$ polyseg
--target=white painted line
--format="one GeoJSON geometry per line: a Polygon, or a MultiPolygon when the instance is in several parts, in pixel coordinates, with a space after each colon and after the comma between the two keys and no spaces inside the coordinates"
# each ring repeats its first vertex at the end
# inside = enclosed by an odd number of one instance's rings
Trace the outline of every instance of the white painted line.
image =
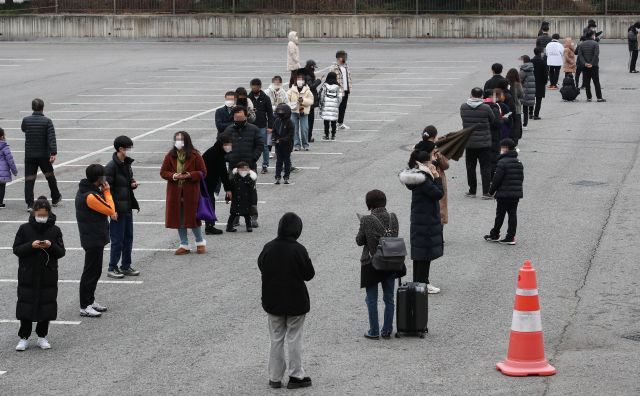
{"type": "Polygon", "coordinates": [[[154,95],[146,94],[111,94],[107,95],[95,94],[86,94],[84,95],[77,95],[80,97],[214,97],[218,98],[222,95],[195,94],[152,94],[154,95]]]}
{"type": "MultiPolygon", "coordinates": [[[[138,202],[155,203],[164,203],[167,201],[164,199],[137,199],[138,202]]],[[[24,201],[24,198],[6,198],[3,200],[8,201],[20,201],[18,202],[24,201]]],[[[75,198],[63,198],[62,201],[65,202],[75,202],[75,198]]],[[[227,201],[223,200],[217,200],[216,203],[224,203],[227,201]]],[[[258,204],[266,204],[266,201],[258,201],[258,204]]],[[[302,167],[298,167],[298,169],[307,169],[307,168],[302,167]]],[[[310,169],[314,167],[312,167],[308,167],[309,170],[310,169]]]]}
{"type": "MultiPolygon", "coordinates": [[[[51,321],[50,324],[59,325],[80,325],[82,321],[68,321],[54,320],[56,321],[51,321]]],[[[0,319],[0,323],[11,324],[18,324],[21,322],[17,320],[12,320],[0,319]]]]}
{"type": "MultiPolygon", "coordinates": [[[[161,222],[139,221],[134,221],[134,225],[165,225],[165,221],[161,222]]],[[[25,220],[0,220],[0,224],[21,224],[25,223],[25,220]]],[[[56,220],[56,224],[77,224],[77,221],[64,221],[56,220]]]]}
{"type": "Polygon", "coordinates": [[[0,371],[0,375],[6,374],[8,372],[6,371],[0,371]]]}
{"type": "MultiPolygon", "coordinates": [[[[142,281],[125,281],[127,280],[119,281],[103,280],[99,280],[98,283],[109,284],[141,284],[144,282],[142,281]]],[[[58,283],[71,283],[76,284],[80,283],[80,280],[58,280],[58,283]]],[[[0,283],[16,283],[19,281],[16,279],[0,279],[0,283]]]]}
{"type": "Polygon", "coordinates": [[[388,96],[377,96],[367,95],[365,96],[351,96],[348,98],[353,99],[367,99],[371,98],[378,99],[409,99],[413,100],[420,99],[432,99],[432,97],[412,97],[402,96],[398,97],[388,96]]]}
{"type": "MultiPolygon", "coordinates": [[[[56,110],[48,111],[48,113],[126,113],[149,112],[159,112],[163,113],[182,112],[202,112],[207,110],[197,109],[186,109],[182,110],[168,109],[137,109],[135,110],[56,110]]],[[[21,111],[21,113],[33,113],[30,111],[21,111]]]]}
{"type": "MultiPolygon", "coordinates": [[[[124,118],[120,119],[112,118],[55,118],[54,120],[55,122],[62,121],[171,121],[176,119],[174,118],[136,118],[130,119],[124,118]]],[[[194,117],[195,120],[200,121],[204,121],[211,122],[211,119],[198,119],[198,117],[194,117]]],[[[21,122],[23,119],[17,120],[12,120],[6,119],[8,120],[0,120],[1,121],[21,122]]]]}
{"type": "Polygon", "coordinates": [[[12,64],[0,64],[0,67],[19,67],[22,65],[12,64]]]}
{"type": "MultiPolygon", "coordinates": [[[[374,60],[358,59],[349,63],[350,67],[362,63],[363,65],[380,64],[386,63],[395,64],[429,63],[480,63],[483,61],[467,60],[412,60],[394,61],[374,60]]],[[[183,65],[186,66],[200,66],[204,67],[209,66],[226,66],[233,65],[234,69],[237,68],[235,61],[225,61],[221,60],[216,63],[202,63],[195,65],[183,65]]],[[[260,63],[283,63],[283,60],[262,60],[261,58],[260,63]]],[[[338,44],[336,43],[325,43],[328,44],[338,44]]],[[[254,66],[245,66],[249,68],[254,66]]]]}
{"type": "Polygon", "coordinates": [[[337,155],[335,156],[343,155],[343,153],[333,152],[323,152],[303,151],[295,151],[291,154],[298,155],[337,155]]]}
{"type": "Polygon", "coordinates": [[[321,139],[315,142],[318,143],[364,143],[364,141],[360,140],[325,140],[321,139]]]}
{"type": "MultiPolygon", "coordinates": [[[[133,251],[150,252],[173,252],[177,249],[157,248],[133,248],[133,251]]],[[[80,247],[65,247],[66,252],[67,251],[83,251],[84,249],[80,247]]],[[[13,250],[13,248],[11,247],[0,247],[0,250],[13,250]]],[[[225,226],[226,226],[226,223],[220,223],[216,222],[216,225],[225,226]]],[[[109,251],[110,247],[106,246],[108,247],[105,247],[105,251],[109,251]]]]}
{"type": "MultiPolygon", "coordinates": [[[[81,154],[86,153],[86,149],[85,151],[63,150],[58,150],[57,153],[60,154],[81,154]]],[[[152,154],[154,155],[159,154],[166,155],[168,151],[153,151],[155,152],[147,151],[137,151],[134,153],[139,154],[152,154]]],[[[109,156],[113,155],[113,152],[108,152],[105,151],[94,154],[90,156],[97,155],[109,155],[109,156]]],[[[26,151],[22,150],[12,150],[13,153],[23,153],[26,151]]]]}
{"type": "Polygon", "coordinates": [[[45,59],[39,58],[0,58],[0,61],[42,61],[45,59]]]}
{"type": "Polygon", "coordinates": [[[50,103],[53,105],[165,105],[188,104],[211,104],[211,101],[187,101],[185,102],[175,101],[173,102],[112,102],[108,103],[104,102],[56,102],[50,103]]]}
{"type": "MultiPolygon", "coordinates": [[[[58,131],[71,130],[93,131],[116,130],[148,130],[148,127],[122,128],[118,127],[114,128],[108,127],[72,127],[66,128],[54,128],[58,131]]],[[[67,139],[63,138],[59,139],[55,139],[59,141],[69,140],[72,141],[97,141],[98,139],[91,138],[77,139],[67,139]]],[[[213,131],[214,127],[209,128],[189,128],[190,131],[195,130],[208,130],[213,131]]],[[[5,128],[5,130],[22,130],[19,128],[5,128]]],[[[24,140],[24,138],[11,138],[11,140],[24,140]]],[[[113,141],[113,139],[108,139],[105,141],[113,141]]],[[[403,114],[401,113],[395,113],[398,114],[403,114]]],[[[152,141],[150,140],[144,140],[147,141],[152,141]]],[[[164,140],[165,142],[168,140],[164,140]]]]}
{"type": "MultiPolygon", "coordinates": [[[[152,181],[143,181],[137,182],[141,185],[156,184],[164,184],[168,183],[164,180],[156,180],[152,181]]],[[[57,183],[66,184],[77,184],[80,182],[77,180],[57,180],[57,183]]],[[[36,179],[36,183],[47,183],[47,181],[38,179],[37,181],[36,179]]],[[[161,169],[159,168],[154,168],[157,169],[161,169]]]]}

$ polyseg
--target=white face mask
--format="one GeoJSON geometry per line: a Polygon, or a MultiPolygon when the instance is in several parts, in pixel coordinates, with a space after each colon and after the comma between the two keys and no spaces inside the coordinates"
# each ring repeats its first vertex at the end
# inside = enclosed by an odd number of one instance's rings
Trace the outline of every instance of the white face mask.
{"type": "Polygon", "coordinates": [[[509,151],[505,149],[501,149],[500,153],[503,154],[505,154],[509,151]]]}
{"type": "Polygon", "coordinates": [[[184,146],[184,141],[178,140],[176,141],[175,141],[174,145],[176,149],[181,150],[184,146]]]}
{"type": "Polygon", "coordinates": [[[36,222],[42,224],[46,223],[47,222],[49,217],[47,216],[34,216],[36,222]]]}
{"type": "Polygon", "coordinates": [[[225,106],[228,107],[233,107],[235,105],[235,101],[233,100],[225,100],[225,106]]]}
{"type": "Polygon", "coordinates": [[[232,146],[230,145],[223,145],[223,149],[225,153],[228,153],[232,151],[232,146]]]}
{"type": "Polygon", "coordinates": [[[297,80],[297,82],[296,83],[298,87],[303,87],[305,83],[304,80],[297,80]]]}
{"type": "Polygon", "coordinates": [[[248,171],[239,171],[239,175],[242,177],[246,177],[249,173],[248,171]]]}
{"type": "Polygon", "coordinates": [[[273,87],[276,91],[280,89],[281,87],[281,85],[279,84],[274,84],[273,87]]]}
{"type": "Polygon", "coordinates": [[[125,150],[125,154],[128,155],[132,154],[133,152],[133,148],[126,148],[125,150]]]}

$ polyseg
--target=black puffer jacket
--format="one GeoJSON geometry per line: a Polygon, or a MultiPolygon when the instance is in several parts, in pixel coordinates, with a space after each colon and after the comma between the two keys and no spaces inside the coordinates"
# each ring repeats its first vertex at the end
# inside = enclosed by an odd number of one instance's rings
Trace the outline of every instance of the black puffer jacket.
{"type": "Polygon", "coordinates": [[[287,148],[289,152],[293,151],[293,143],[295,131],[295,127],[291,119],[291,109],[287,104],[282,104],[277,107],[276,112],[284,112],[285,116],[283,117],[276,117],[272,134],[272,140],[274,144],[281,145],[287,148]]]}
{"type": "Polygon", "coordinates": [[[548,33],[543,33],[542,35],[538,36],[538,38],[536,40],[536,47],[544,49],[548,43],[552,41],[552,37],[547,34],[548,33]]]}
{"type": "Polygon", "coordinates": [[[520,79],[522,83],[524,93],[524,97],[521,105],[531,107],[535,106],[536,88],[536,81],[534,73],[534,68],[533,63],[529,62],[521,65],[520,68],[520,79]]]}
{"type": "Polygon", "coordinates": [[[57,146],[55,130],[52,120],[44,116],[42,112],[34,112],[31,116],[25,117],[22,122],[21,128],[25,135],[25,158],[48,158],[52,155],[57,155],[57,146]]]}
{"type": "Polygon", "coordinates": [[[263,151],[264,141],[259,131],[258,127],[248,122],[244,126],[239,127],[234,123],[227,128],[223,134],[232,137],[233,149],[226,157],[231,169],[235,168],[238,163],[243,161],[248,163],[252,169],[256,170],[256,163],[263,151]]]}
{"type": "Polygon", "coordinates": [[[501,75],[493,75],[490,79],[486,81],[484,86],[484,90],[491,89],[499,88],[505,82],[507,82],[506,78],[501,75]]]}
{"type": "Polygon", "coordinates": [[[79,188],[75,200],[76,216],[81,244],[84,249],[103,247],[107,245],[110,241],[108,216],[102,214],[89,208],[86,200],[89,195],[94,194],[105,202],[105,197],[98,187],[91,183],[86,179],[82,179],[79,184],[79,188]]]}
{"type": "Polygon", "coordinates": [[[523,165],[518,158],[518,153],[515,151],[508,151],[507,153],[500,155],[494,176],[491,183],[489,194],[494,195],[496,199],[514,200],[523,198],[523,191],[524,169],[523,165]]]}
{"type": "Polygon", "coordinates": [[[579,61],[579,63],[583,65],[590,64],[594,67],[599,67],[599,43],[593,39],[589,38],[583,42],[578,46],[577,54],[579,61]]]}
{"type": "Polygon", "coordinates": [[[223,184],[224,190],[228,192],[232,190],[232,184],[229,178],[229,174],[226,165],[226,154],[223,148],[223,144],[219,141],[218,141],[202,155],[207,171],[205,179],[209,193],[212,194],[217,183],[220,182],[223,184]]]}
{"type": "Polygon", "coordinates": [[[131,185],[135,180],[133,177],[132,164],[134,160],[126,156],[124,161],[120,161],[116,154],[114,153],[111,161],[105,167],[105,175],[110,187],[115,206],[116,212],[123,215],[131,214],[133,210],[140,210],[138,202],[135,197],[133,189],[131,185]]]}
{"type": "Polygon", "coordinates": [[[233,169],[230,179],[232,186],[232,199],[230,211],[230,214],[242,216],[252,215],[252,207],[257,206],[257,194],[256,185],[257,175],[254,171],[250,171],[248,176],[243,177],[238,173],[237,169],[233,169]]]}
{"type": "Polygon", "coordinates": [[[491,136],[490,127],[495,121],[495,115],[489,106],[482,102],[482,99],[471,99],[460,106],[460,113],[464,129],[472,126],[477,125],[476,129],[473,132],[467,144],[467,148],[484,148],[491,147],[491,136]]]}
{"type": "Polygon", "coordinates": [[[19,259],[16,319],[34,322],[55,320],[57,316],[58,268],[58,260],[65,256],[65,249],[61,231],[55,224],[56,217],[51,213],[49,219],[45,224],[36,223],[34,216],[30,217],[28,222],[20,226],[14,240],[13,252],[19,259]],[[31,244],[36,240],[50,240],[51,246],[46,249],[34,249],[31,244]]]}
{"type": "Polygon", "coordinates": [[[248,98],[252,101],[256,116],[253,124],[260,128],[272,128],[274,119],[273,116],[273,111],[271,101],[268,95],[267,95],[261,90],[256,98],[254,94],[250,91],[248,98]]]}
{"type": "Polygon", "coordinates": [[[302,220],[293,213],[287,213],[281,218],[278,229],[278,237],[265,245],[258,259],[258,266],[262,275],[262,306],[267,313],[279,316],[297,316],[307,314],[310,310],[310,301],[308,291],[305,282],[310,281],[316,274],[311,260],[305,247],[297,241],[302,231],[302,220]]]}
{"type": "Polygon", "coordinates": [[[628,45],[629,51],[637,51],[639,47],[638,38],[638,33],[640,29],[634,25],[632,25],[628,30],[627,36],[628,40],[628,45]]]}

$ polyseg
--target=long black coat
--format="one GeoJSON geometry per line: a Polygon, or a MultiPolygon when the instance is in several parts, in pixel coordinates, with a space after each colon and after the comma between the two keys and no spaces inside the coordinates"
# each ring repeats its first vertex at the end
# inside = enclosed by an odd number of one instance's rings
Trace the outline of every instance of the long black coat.
{"type": "Polygon", "coordinates": [[[412,192],[410,233],[411,237],[411,260],[433,260],[443,256],[443,228],[440,215],[439,201],[444,195],[441,178],[434,179],[431,174],[411,168],[400,173],[400,181],[412,192]]]}
{"type": "Polygon", "coordinates": [[[51,214],[47,223],[41,224],[36,222],[32,215],[28,222],[20,226],[14,240],[13,253],[19,258],[16,319],[34,322],[55,320],[57,316],[58,268],[58,260],[66,255],[61,231],[55,224],[55,215],[51,214]],[[31,244],[36,240],[49,240],[52,246],[47,249],[34,249],[31,244]]]}
{"type": "Polygon", "coordinates": [[[231,174],[230,179],[232,182],[232,191],[231,214],[242,216],[252,215],[252,207],[257,206],[257,193],[256,186],[257,174],[252,171],[245,177],[241,177],[235,168],[231,174]]]}
{"type": "Polygon", "coordinates": [[[509,151],[499,157],[494,176],[491,183],[489,194],[495,194],[495,199],[515,200],[523,198],[523,191],[524,169],[523,165],[519,159],[517,151],[509,151]]]}
{"type": "Polygon", "coordinates": [[[537,56],[532,59],[532,61],[534,68],[534,72],[536,88],[536,97],[543,98],[545,97],[546,89],[546,85],[548,81],[548,71],[546,63],[542,57],[537,56]]]}
{"type": "Polygon", "coordinates": [[[297,242],[302,230],[302,221],[298,216],[292,213],[286,213],[279,222],[278,237],[265,245],[258,259],[258,266],[262,275],[262,306],[267,313],[279,316],[297,316],[307,314],[310,309],[310,301],[308,291],[305,282],[310,281],[316,274],[311,260],[305,247],[297,242]]]}
{"type": "Polygon", "coordinates": [[[224,190],[228,192],[232,190],[232,184],[229,178],[226,162],[226,154],[223,148],[223,144],[219,141],[218,141],[202,155],[207,171],[205,179],[210,194],[212,194],[217,183],[220,182],[223,184],[224,190]]]}
{"type": "Polygon", "coordinates": [[[117,213],[126,215],[131,214],[133,209],[138,210],[140,209],[131,185],[135,180],[133,177],[132,164],[134,160],[126,156],[124,161],[120,161],[115,152],[111,161],[105,167],[105,176],[109,184],[117,213]]]}

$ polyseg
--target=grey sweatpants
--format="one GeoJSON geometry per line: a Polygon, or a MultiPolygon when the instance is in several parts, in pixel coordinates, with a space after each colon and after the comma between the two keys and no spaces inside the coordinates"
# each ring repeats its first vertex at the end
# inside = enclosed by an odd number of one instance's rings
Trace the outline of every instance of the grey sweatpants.
{"type": "Polygon", "coordinates": [[[289,361],[289,376],[302,379],[306,376],[302,364],[302,337],[305,315],[297,316],[277,316],[268,314],[268,321],[271,344],[269,364],[268,368],[269,372],[270,380],[275,382],[282,381],[286,371],[285,348],[285,339],[286,339],[289,361]]]}

